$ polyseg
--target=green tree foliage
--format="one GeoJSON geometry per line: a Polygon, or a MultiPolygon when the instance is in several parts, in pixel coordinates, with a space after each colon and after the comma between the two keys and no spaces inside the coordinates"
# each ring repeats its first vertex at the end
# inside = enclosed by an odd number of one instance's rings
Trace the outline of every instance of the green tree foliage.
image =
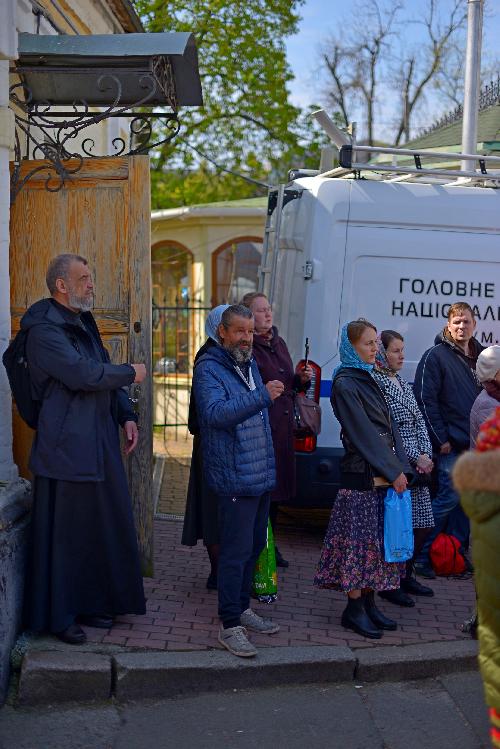
{"type": "Polygon", "coordinates": [[[172,143],[157,149],[152,158],[152,183],[153,207],[169,207],[183,204],[249,197],[263,194],[265,189],[218,170],[212,162],[233,171],[266,182],[278,175],[284,177],[289,166],[318,164],[319,157],[318,142],[309,120],[306,126],[299,110],[288,101],[287,85],[293,77],[286,60],[284,39],[297,31],[298,10],[303,0],[247,0],[243,3],[232,0],[134,0],[147,31],[191,31],[196,37],[205,107],[185,109],[180,112],[181,131],[172,143]]]}

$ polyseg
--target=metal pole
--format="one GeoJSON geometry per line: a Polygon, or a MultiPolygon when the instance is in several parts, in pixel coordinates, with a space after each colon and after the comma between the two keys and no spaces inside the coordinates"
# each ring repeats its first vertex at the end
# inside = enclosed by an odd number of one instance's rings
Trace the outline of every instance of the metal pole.
{"type": "MultiPolygon", "coordinates": [[[[477,149],[477,130],[480,81],[482,31],[484,0],[468,0],[468,16],[467,39],[465,70],[463,115],[462,142],[462,153],[475,153],[477,149]]],[[[462,162],[462,171],[467,171],[467,164],[462,162]]]]}

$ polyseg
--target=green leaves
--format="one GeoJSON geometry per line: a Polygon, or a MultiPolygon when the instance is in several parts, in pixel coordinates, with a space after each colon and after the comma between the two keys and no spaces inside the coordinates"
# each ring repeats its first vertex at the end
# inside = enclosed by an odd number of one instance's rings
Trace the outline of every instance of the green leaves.
{"type": "MultiPolygon", "coordinates": [[[[297,31],[299,18],[298,9],[304,0],[247,0],[243,3],[232,0],[135,0],[135,5],[148,31],[191,31],[196,38],[205,107],[181,110],[180,117],[182,125],[180,137],[153,154],[152,196],[155,209],[200,201],[250,197],[264,192],[234,176],[221,174],[190,147],[195,148],[220,165],[267,182],[271,174],[284,179],[290,166],[305,165],[307,150],[315,141],[312,127],[304,128],[300,120],[301,112],[289,102],[287,85],[293,78],[287,63],[283,39],[297,31]]],[[[318,152],[317,145],[311,148],[318,152]]]]}

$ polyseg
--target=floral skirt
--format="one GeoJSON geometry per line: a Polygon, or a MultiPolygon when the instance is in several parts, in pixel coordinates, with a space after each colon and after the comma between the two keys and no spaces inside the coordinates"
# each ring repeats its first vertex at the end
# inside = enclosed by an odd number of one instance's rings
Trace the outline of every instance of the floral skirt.
{"type": "Polygon", "coordinates": [[[384,561],[383,540],[383,508],[385,489],[363,491],[340,489],[333,507],[314,582],[317,587],[333,589],[345,592],[357,589],[368,588],[379,590],[397,589],[400,585],[400,577],[405,575],[405,563],[389,563],[384,561]]]}

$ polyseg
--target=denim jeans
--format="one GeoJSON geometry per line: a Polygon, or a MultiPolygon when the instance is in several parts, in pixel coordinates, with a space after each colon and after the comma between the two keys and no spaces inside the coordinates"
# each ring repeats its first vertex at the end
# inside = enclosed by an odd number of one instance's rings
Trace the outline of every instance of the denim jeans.
{"type": "Polygon", "coordinates": [[[450,454],[437,456],[438,491],[432,502],[435,526],[429,534],[416,562],[429,564],[429,551],[433,541],[439,533],[444,531],[455,535],[465,549],[468,549],[470,526],[469,521],[460,504],[460,498],[453,486],[451,475],[454,464],[459,456],[458,452],[452,451],[450,454]]]}
{"type": "Polygon", "coordinates": [[[219,616],[224,626],[237,626],[240,622],[240,614],[250,606],[250,595],[254,568],[258,557],[266,544],[269,513],[270,493],[259,496],[219,496],[218,501],[219,518],[220,550],[218,569],[218,586],[219,616]]]}

